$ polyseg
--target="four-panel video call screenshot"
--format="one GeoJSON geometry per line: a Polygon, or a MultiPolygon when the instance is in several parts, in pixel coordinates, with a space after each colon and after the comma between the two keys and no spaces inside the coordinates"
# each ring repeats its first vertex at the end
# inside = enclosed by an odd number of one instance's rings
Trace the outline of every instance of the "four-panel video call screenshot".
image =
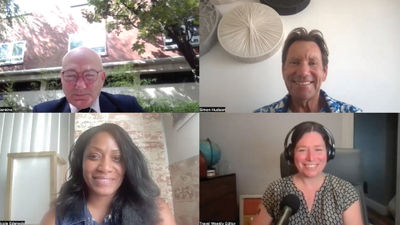
{"type": "Polygon", "coordinates": [[[396,0],[338,0],[334,1],[300,0],[74,0],[61,1],[40,0],[0,0],[0,225],[339,225],[400,225],[400,121],[400,81],[399,72],[400,30],[400,2],[396,0]]]}

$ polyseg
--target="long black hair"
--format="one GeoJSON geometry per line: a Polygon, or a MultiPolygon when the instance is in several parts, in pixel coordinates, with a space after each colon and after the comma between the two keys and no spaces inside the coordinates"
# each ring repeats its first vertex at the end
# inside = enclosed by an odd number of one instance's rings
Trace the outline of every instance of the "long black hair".
{"type": "Polygon", "coordinates": [[[159,220],[159,208],[157,203],[157,199],[160,193],[159,188],[152,179],[149,172],[145,158],[136,145],[135,145],[126,131],[118,125],[109,123],[104,124],[91,128],[82,133],[72,147],[69,154],[70,172],[67,182],[62,185],[59,196],[56,200],[56,212],[57,218],[63,218],[68,215],[68,212],[75,212],[83,209],[82,204],[84,199],[87,194],[87,187],[83,177],[83,171],[82,167],[84,152],[91,139],[99,132],[107,132],[113,137],[118,145],[122,157],[122,161],[125,167],[125,175],[122,183],[113,199],[111,206],[112,219],[118,224],[125,225],[139,224],[148,225],[155,225],[159,220]]]}

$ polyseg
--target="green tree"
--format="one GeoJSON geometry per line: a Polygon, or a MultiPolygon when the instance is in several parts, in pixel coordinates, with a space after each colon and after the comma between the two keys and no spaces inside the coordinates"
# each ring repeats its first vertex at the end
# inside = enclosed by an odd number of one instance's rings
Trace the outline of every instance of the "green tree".
{"type": "Polygon", "coordinates": [[[7,28],[12,27],[14,22],[20,22],[22,18],[19,14],[19,6],[13,1],[15,0],[0,0],[0,40],[3,40],[6,35],[7,29],[7,28]]]}
{"type": "Polygon", "coordinates": [[[161,34],[165,34],[172,38],[177,45],[179,50],[183,55],[195,74],[199,76],[199,61],[195,49],[190,45],[189,41],[192,35],[190,31],[193,25],[198,25],[199,17],[199,0],[88,0],[88,4],[94,7],[94,11],[87,10],[83,12],[84,17],[90,22],[99,22],[103,19],[107,19],[107,30],[110,31],[114,30],[120,32],[122,28],[128,30],[135,28],[139,30],[138,40],[133,45],[132,50],[144,53],[144,44],[146,41],[154,43],[161,34]]]}

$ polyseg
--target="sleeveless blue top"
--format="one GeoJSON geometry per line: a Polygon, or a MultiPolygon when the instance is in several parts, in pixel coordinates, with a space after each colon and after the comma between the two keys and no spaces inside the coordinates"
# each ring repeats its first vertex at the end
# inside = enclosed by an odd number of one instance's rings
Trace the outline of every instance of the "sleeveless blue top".
{"type": "MultiPolygon", "coordinates": [[[[74,210],[69,211],[65,214],[64,218],[60,218],[60,217],[56,215],[56,225],[118,225],[112,220],[112,216],[111,214],[107,215],[101,223],[96,222],[91,215],[87,207],[86,201],[84,199],[81,205],[83,207],[79,207],[74,210]]],[[[78,204],[80,203],[75,203],[78,204]]]]}

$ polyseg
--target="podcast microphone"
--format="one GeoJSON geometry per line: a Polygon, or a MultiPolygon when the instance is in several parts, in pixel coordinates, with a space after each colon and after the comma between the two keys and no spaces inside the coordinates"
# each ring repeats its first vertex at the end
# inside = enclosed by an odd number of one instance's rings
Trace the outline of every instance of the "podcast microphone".
{"type": "Polygon", "coordinates": [[[294,194],[290,194],[286,196],[285,196],[281,202],[280,204],[280,208],[281,212],[283,212],[276,225],[287,225],[288,223],[288,218],[297,212],[298,209],[300,204],[299,198],[295,195],[294,194]]]}

